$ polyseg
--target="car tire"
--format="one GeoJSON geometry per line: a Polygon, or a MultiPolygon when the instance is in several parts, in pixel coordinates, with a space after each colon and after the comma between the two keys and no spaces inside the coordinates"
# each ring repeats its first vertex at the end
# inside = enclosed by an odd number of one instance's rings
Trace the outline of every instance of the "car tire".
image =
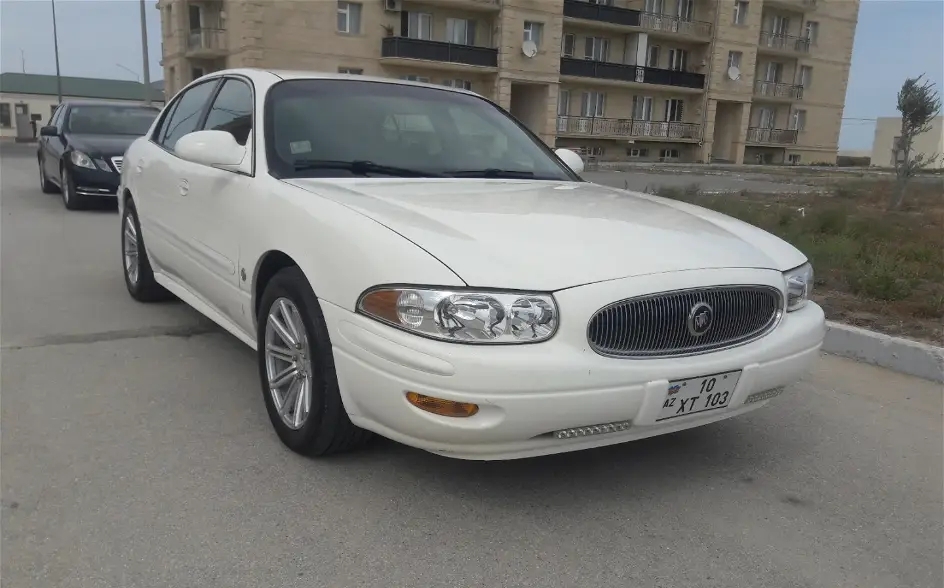
{"type": "Polygon", "coordinates": [[[80,210],[85,208],[87,203],[85,198],[76,194],[75,185],[72,175],[65,166],[60,166],[60,181],[62,197],[64,205],[67,210],[80,210]]]}
{"type": "Polygon", "coordinates": [[[291,450],[310,457],[321,456],[352,450],[365,445],[372,437],[372,433],[356,426],[350,421],[340,394],[330,339],[319,303],[307,279],[298,267],[289,267],[279,271],[268,283],[260,301],[257,322],[257,351],[260,380],[267,412],[280,440],[291,450]],[[282,382],[271,383],[281,375],[282,382]]]}
{"type": "Polygon", "coordinates": [[[50,182],[46,176],[44,169],[44,157],[38,157],[38,163],[41,191],[46,194],[56,193],[58,190],[56,186],[50,182]]]}
{"type": "Polygon", "coordinates": [[[155,280],[142,237],[138,216],[133,201],[129,200],[125,207],[121,224],[122,265],[124,278],[127,289],[132,298],[140,302],[155,302],[167,300],[173,298],[172,294],[159,284],[155,280]]]}

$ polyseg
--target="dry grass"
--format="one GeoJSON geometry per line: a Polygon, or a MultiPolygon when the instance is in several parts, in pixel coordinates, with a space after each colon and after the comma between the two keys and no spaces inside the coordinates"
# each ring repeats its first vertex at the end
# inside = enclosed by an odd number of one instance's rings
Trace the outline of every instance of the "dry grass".
{"type": "Polygon", "coordinates": [[[701,194],[696,184],[686,189],[658,188],[650,191],[666,197],[687,201],[736,217],[775,234],[796,246],[812,260],[816,274],[814,297],[825,309],[830,319],[878,330],[890,334],[924,340],[940,345],[944,339],[944,184],[938,181],[916,182],[910,186],[904,210],[890,213],[884,209],[893,185],[891,179],[849,179],[844,181],[830,178],[822,193],[798,194],[701,194]]]}

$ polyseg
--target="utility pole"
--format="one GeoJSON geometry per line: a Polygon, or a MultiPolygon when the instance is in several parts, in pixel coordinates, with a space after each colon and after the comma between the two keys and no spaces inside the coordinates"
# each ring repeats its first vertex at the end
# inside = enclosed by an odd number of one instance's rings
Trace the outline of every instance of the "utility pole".
{"type": "Polygon", "coordinates": [[[21,49],[21,65],[22,73],[26,74],[26,65],[25,54],[24,50],[21,49]]]}
{"type": "Polygon", "coordinates": [[[149,66],[147,32],[146,13],[145,0],[139,0],[142,50],[143,66],[144,89],[145,105],[151,106],[152,102],[151,97],[151,91],[149,66]]]}
{"type": "Polygon", "coordinates": [[[61,78],[59,57],[57,28],[55,6],[55,0],[51,0],[52,8],[52,18],[54,37],[54,47],[56,71],[57,93],[58,103],[62,104],[62,95],[61,78]]]}

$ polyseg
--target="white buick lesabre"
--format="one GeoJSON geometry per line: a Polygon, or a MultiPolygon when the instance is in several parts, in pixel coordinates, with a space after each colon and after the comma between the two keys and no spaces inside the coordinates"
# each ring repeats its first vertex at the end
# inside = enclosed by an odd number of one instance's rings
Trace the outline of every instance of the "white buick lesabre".
{"type": "Polygon", "coordinates": [[[396,80],[342,75],[240,69],[217,72],[185,87],[125,155],[119,194],[124,274],[129,293],[143,303],[174,294],[256,350],[265,405],[279,438],[295,452],[322,455],[363,445],[373,433],[442,455],[466,459],[509,459],[591,448],[682,430],[739,415],[761,406],[811,368],[825,334],[824,312],[809,299],[813,273],[805,256],[791,245],[751,225],[692,205],[585,182],[580,157],[570,150],[551,150],[500,107],[472,92],[396,80]]]}

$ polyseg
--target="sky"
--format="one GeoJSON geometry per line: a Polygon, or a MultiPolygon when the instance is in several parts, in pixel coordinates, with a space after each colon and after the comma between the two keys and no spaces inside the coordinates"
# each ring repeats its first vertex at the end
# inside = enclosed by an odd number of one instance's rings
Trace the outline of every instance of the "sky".
{"type": "MultiPolygon", "coordinates": [[[[840,141],[840,149],[870,149],[874,132],[874,123],[867,119],[896,115],[895,103],[897,92],[905,78],[924,74],[944,90],[944,0],[862,0],[860,10],[840,141]]],[[[139,0],[55,0],[62,75],[143,80],[139,0]]],[[[51,0],[0,0],[0,72],[19,72],[25,70],[29,73],[55,74],[51,0]]],[[[160,19],[155,0],[145,0],[151,80],[161,79],[160,19]]],[[[819,0],[824,3],[849,0],[819,0]]]]}

